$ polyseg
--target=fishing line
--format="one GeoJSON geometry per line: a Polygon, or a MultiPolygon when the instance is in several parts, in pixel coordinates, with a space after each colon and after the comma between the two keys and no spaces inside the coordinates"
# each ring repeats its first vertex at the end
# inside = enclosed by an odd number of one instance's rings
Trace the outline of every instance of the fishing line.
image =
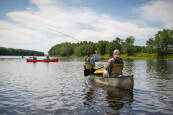
{"type": "Polygon", "coordinates": [[[61,32],[57,30],[55,30],[51,28],[48,29],[50,29],[65,36],[73,39],[74,40],[78,41],[79,43],[80,41],[78,39],[68,34],[61,32]]]}

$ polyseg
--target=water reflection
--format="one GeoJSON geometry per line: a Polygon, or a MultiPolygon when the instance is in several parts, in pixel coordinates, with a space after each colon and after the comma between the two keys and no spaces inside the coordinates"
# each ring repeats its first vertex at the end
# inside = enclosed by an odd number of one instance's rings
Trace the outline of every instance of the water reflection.
{"type": "MultiPolygon", "coordinates": [[[[125,66],[123,71],[125,75],[134,74],[134,82],[135,84],[133,92],[125,90],[121,90],[109,87],[105,87],[100,85],[94,84],[85,84],[85,79],[83,75],[83,59],[67,59],[61,60],[57,63],[27,63],[25,59],[14,58],[10,58],[0,58],[0,114],[47,114],[80,115],[101,115],[130,114],[172,114],[173,108],[172,109],[173,103],[173,61],[157,60],[124,60],[124,66],[125,66]]],[[[101,61],[97,62],[98,66],[108,63],[106,62],[101,61]]]]}
{"type": "Polygon", "coordinates": [[[105,109],[106,113],[110,113],[114,114],[118,112],[123,108],[127,113],[131,113],[132,111],[132,107],[131,105],[133,101],[133,91],[129,90],[125,90],[112,87],[103,86],[99,84],[94,84],[93,82],[89,82],[89,84],[87,80],[86,86],[84,90],[85,96],[85,100],[84,105],[86,105],[90,107],[92,107],[92,105],[103,105],[109,107],[109,110],[107,107],[106,111],[105,109]]]}
{"type": "Polygon", "coordinates": [[[85,95],[85,100],[84,105],[89,105],[89,103],[92,103],[94,99],[94,95],[95,91],[94,87],[87,87],[84,89],[85,95]]]}
{"type": "Polygon", "coordinates": [[[115,110],[117,110],[121,109],[124,105],[125,104],[129,103],[127,104],[131,105],[129,104],[133,102],[133,91],[120,89],[111,87],[107,87],[103,89],[105,90],[107,94],[106,98],[108,103],[109,103],[109,107],[110,107],[115,110]]]}
{"type": "Polygon", "coordinates": [[[134,60],[128,59],[126,60],[124,60],[124,67],[123,72],[124,74],[133,75],[134,71],[133,68],[134,70],[134,60]]]}
{"type": "Polygon", "coordinates": [[[173,78],[172,75],[173,69],[173,65],[172,61],[162,60],[147,60],[147,66],[146,71],[150,77],[156,77],[160,79],[166,79],[168,80],[173,78]]]}

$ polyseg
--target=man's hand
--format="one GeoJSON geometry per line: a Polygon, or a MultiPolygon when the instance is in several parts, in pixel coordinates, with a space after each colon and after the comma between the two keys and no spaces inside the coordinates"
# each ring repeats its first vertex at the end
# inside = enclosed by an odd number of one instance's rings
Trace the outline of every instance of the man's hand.
{"type": "Polygon", "coordinates": [[[98,54],[98,52],[99,51],[95,50],[95,53],[98,54]]]}
{"type": "Polygon", "coordinates": [[[118,75],[118,77],[122,77],[124,75],[118,75]]]}

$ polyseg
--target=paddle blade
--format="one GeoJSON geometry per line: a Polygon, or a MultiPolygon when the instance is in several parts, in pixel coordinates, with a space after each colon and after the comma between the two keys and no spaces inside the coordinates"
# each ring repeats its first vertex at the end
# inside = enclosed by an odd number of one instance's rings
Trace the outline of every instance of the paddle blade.
{"type": "Polygon", "coordinates": [[[103,74],[103,69],[99,69],[95,71],[94,74],[103,74]]]}

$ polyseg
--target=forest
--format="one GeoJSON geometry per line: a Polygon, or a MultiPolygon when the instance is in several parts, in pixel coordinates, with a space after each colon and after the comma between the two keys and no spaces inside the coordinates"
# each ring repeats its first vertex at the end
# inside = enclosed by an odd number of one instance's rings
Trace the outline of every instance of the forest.
{"type": "Polygon", "coordinates": [[[101,40],[96,43],[89,41],[84,41],[76,43],[72,43],[68,42],[61,43],[54,46],[48,51],[49,55],[54,56],[78,56],[78,57],[82,56],[86,56],[88,52],[93,52],[93,54],[95,50],[98,50],[101,56],[106,55],[112,56],[112,53],[114,49],[119,49],[122,55],[123,54],[124,54],[128,56],[132,56],[139,53],[151,54],[155,54],[158,56],[165,56],[173,53],[173,30],[166,29],[162,29],[164,30],[159,31],[155,34],[153,38],[149,38],[146,42],[146,45],[144,46],[140,46],[134,45],[135,38],[132,36],[127,37],[125,40],[122,39],[118,37],[111,41],[101,40]]]}
{"type": "Polygon", "coordinates": [[[18,49],[10,48],[0,47],[0,55],[3,56],[44,56],[44,53],[42,52],[30,50],[18,49]]]}

